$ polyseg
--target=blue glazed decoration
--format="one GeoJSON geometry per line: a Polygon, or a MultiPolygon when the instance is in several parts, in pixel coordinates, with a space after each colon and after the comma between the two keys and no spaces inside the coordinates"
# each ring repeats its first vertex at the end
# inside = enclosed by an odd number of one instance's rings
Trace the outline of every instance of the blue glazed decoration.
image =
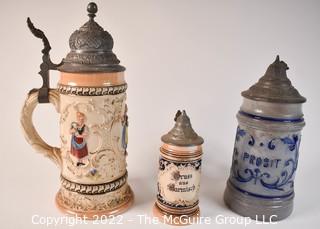
{"type": "Polygon", "coordinates": [[[237,189],[241,189],[248,194],[253,194],[262,198],[268,198],[277,197],[275,198],[287,197],[289,193],[293,194],[294,176],[298,162],[298,151],[300,139],[299,134],[297,133],[291,135],[275,137],[266,140],[265,134],[259,134],[265,138],[261,139],[260,139],[257,133],[249,134],[245,129],[238,126],[236,136],[236,143],[235,143],[231,177],[230,178],[231,182],[237,189]],[[261,144],[254,145],[257,140],[261,144]],[[274,156],[274,152],[276,152],[277,159],[274,156]],[[253,186],[260,186],[258,188],[253,186]],[[270,189],[273,192],[269,192],[270,189]]]}
{"type": "Polygon", "coordinates": [[[289,66],[277,56],[276,60],[269,66],[265,74],[253,85],[247,90],[242,92],[243,100],[239,111],[237,114],[238,125],[235,142],[230,174],[224,194],[224,200],[227,206],[233,211],[243,216],[262,221],[276,221],[281,220],[289,216],[293,210],[294,190],[294,184],[295,174],[297,170],[299,153],[299,147],[301,139],[301,130],[305,126],[304,117],[302,110],[302,105],[306,100],[293,86],[286,73],[289,66]]]}

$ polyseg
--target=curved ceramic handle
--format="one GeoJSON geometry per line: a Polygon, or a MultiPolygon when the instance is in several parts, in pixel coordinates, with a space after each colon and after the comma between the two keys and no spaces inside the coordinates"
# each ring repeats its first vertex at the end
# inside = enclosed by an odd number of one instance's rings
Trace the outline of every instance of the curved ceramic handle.
{"type": "MultiPolygon", "coordinates": [[[[24,135],[28,143],[38,152],[49,158],[59,166],[62,164],[60,148],[53,147],[49,145],[40,137],[33,124],[32,119],[33,112],[35,108],[38,104],[38,91],[31,91],[28,95],[24,105],[21,113],[21,117],[20,121],[24,135]]],[[[59,111],[60,97],[58,91],[55,89],[50,89],[49,94],[49,102],[55,106],[58,113],[59,111]]]]}

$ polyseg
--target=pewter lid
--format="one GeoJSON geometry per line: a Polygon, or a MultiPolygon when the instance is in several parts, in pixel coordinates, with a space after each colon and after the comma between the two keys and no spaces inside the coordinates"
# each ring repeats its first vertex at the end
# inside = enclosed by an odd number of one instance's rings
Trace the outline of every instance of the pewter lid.
{"type": "Polygon", "coordinates": [[[192,146],[199,145],[203,144],[204,141],[202,137],[198,136],[197,134],[193,129],[191,125],[190,119],[187,115],[184,109],[182,112],[178,110],[175,117],[174,121],[176,122],[174,127],[167,134],[162,136],[161,140],[165,143],[178,146],[192,146]]]}
{"type": "Polygon", "coordinates": [[[106,31],[97,23],[93,20],[97,11],[97,5],[93,2],[88,4],[87,8],[89,19],[80,29],[72,33],[69,40],[69,45],[71,50],[63,60],[63,64],[57,69],[64,72],[70,72],[74,73],[81,72],[121,72],[125,70],[124,66],[119,65],[120,62],[112,51],[113,45],[114,44],[112,36],[106,31]]]}
{"type": "Polygon", "coordinates": [[[277,56],[275,61],[269,66],[264,76],[261,77],[257,83],[252,86],[247,90],[242,92],[242,96],[249,99],[260,101],[279,103],[304,103],[307,99],[301,96],[297,90],[292,86],[291,82],[288,78],[286,72],[289,68],[285,62],[280,60],[279,56],[277,56]]]}

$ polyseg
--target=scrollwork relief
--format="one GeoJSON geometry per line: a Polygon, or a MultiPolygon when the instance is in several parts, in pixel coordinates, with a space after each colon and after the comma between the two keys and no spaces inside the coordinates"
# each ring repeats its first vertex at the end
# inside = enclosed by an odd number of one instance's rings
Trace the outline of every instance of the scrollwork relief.
{"type": "Polygon", "coordinates": [[[64,166],[73,177],[80,178],[85,178],[93,181],[101,179],[110,179],[120,173],[125,172],[125,161],[122,144],[122,121],[125,114],[125,105],[126,93],[106,97],[93,97],[84,99],[75,99],[69,97],[61,112],[60,124],[62,129],[61,133],[63,156],[65,160],[64,166]],[[88,151],[87,154],[83,148],[86,142],[88,151]],[[78,115],[82,116],[85,121],[81,122],[78,115]],[[88,130],[82,131],[82,126],[88,130]],[[83,134],[85,134],[83,140],[81,140],[83,134]],[[75,116],[78,119],[75,121],[75,116]]]}
{"type": "Polygon", "coordinates": [[[292,189],[294,184],[294,175],[297,168],[298,162],[300,135],[298,134],[293,134],[281,137],[275,137],[268,140],[248,134],[246,130],[238,128],[237,133],[236,142],[234,150],[232,169],[232,178],[241,183],[249,183],[253,185],[260,185],[266,189],[286,192],[292,189]],[[251,145],[250,142],[261,142],[256,147],[260,150],[250,152],[249,148],[242,148],[241,143],[237,143],[240,139],[244,137],[243,141],[252,147],[254,144],[251,145]],[[270,156],[272,155],[267,154],[278,149],[277,154],[277,158],[270,156]],[[266,152],[265,157],[252,153],[254,152],[266,152]],[[243,152],[239,149],[248,149],[248,151],[243,152]]]}

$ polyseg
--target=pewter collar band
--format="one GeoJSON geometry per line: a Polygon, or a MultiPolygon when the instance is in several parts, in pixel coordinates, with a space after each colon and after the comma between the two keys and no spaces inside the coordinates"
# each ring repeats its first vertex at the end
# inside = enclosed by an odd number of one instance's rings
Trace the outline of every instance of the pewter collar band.
{"type": "Polygon", "coordinates": [[[61,183],[63,187],[69,191],[75,192],[80,194],[93,195],[103,194],[114,191],[122,187],[127,181],[127,175],[128,177],[127,171],[123,176],[111,182],[99,184],[78,184],[80,183],[73,182],[65,178],[61,175],[61,183]]]}
{"type": "Polygon", "coordinates": [[[92,87],[78,86],[74,86],[58,84],[58,89],[59,93],[66,95],[88,96],[98,96],[111,95],[115,95],[120,94],[125,92],[127,88],[127,83],[119,85],[102,87],[92,87]]]}

